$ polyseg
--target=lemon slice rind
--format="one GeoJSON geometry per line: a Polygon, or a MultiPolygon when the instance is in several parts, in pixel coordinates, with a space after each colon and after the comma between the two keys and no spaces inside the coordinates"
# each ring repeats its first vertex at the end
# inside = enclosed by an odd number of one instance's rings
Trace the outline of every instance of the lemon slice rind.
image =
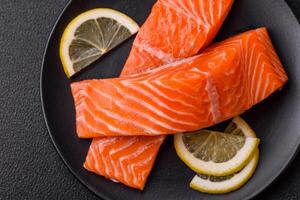
{"type": "Polygon", "coordinates": [[[248,137],[257,138],[257,137],[253,129],[248,125],[246,121],[241,118],[241,117],[238,116],[236,117],[232,120],[232,124],[233,123],[240,129],[241,129],[245,136],[248,137]]]}
{"type": "Polygon", "coordinates": [[[79,26],[83,24],[85,22],[92,19],[95,19],[103,17],[112,19],[116,21],[129,30],[132,35],[136,33],[139,29],[139,27],[136,22],[126,15],[118,11],[112,9],[106,8],[96,8],[98,9],[93,9],[83,13],[79,15],[70,22],[64,32],[61,39],[60,48],[59,52],[64,71],[66,74],[68,78],[75,74],[75,72],[73,68],[73,63],[70,58],[69,55],[68,50],[69,52],[69,47],[71,44],[74,38],[75,33],[79,26]]]}
{"type": "Polygon", "coordinates": [[[182,138],[183,134],[177,134],[174,138],[175,149],[178,155],[183,162],[195,172],[201,174],[211,175],[216,176],[223,176],[230,175],[242,169],[249,161],[257,148],[259,143],[259,139],[250,137],[246,139],[245,143],[243,146],[232,159],[222,163],[215,163],[211,161],[204,161],[194,157],[187,149],[184,144],[182,138]]]}
{"type": "Polygon", "coordinates": [[[254,154],[248,164],[239,172],[233,175],[234,176],[224,181],[216,182],[211,181],[208,179],[204,179],[195,174],[195,176],[190,183],[190,187],[195,190],[206,193],[215,194],[222,194],[231,192],[238,189],[246,183],[251,178],[255,171],[258,163],[259,157],[259,151],[257,147],[254,154]]]}

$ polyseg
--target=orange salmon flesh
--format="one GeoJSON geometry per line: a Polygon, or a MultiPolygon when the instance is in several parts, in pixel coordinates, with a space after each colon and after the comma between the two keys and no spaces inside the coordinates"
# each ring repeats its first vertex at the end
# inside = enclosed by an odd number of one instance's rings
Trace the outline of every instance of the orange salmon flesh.
{"type": "Polygon", "coordinates": [[[150,136],[173,134],[198,130],[218,123],[238,115],[264,99],[277,90],[287,81],[287,77],[272,45],[266,29],[262,28],[250,31],[217,44],[205,51],[200,55],[172,63],[148,72],[130,77],[84,81],[71,84],[76,107],[77,132],[79,137],[84,138],[107,136],[135,136],[139,135],[150,136]]]}
{"type": "MultiPolygon", "coordinates": [[[[145,98],[155,107],[161,109],[168,109],[160,104],[155,104],[153,99],[160,97],[163,102],[173,106],[170,108],[176,108],[176,112],[172,111],[164,112],[169,114],[173,113],[172,119],[197,123],[197,128],[206,127],[232,117],[238,115],[264,99],[283,86],[288,78],[272,45],[271,41],[265,28],[261,28],[256,30],[250,31],[224,41],[211,47],[200,55],[171,64],[162,67],[143,74],[125,78],[86,81],[74,84],[75,98],[80,99],[81,104],[85,104],[82,108],[87,110],[90,105],[92,110],[96,112],[96,117],[103,115],[101,110],[125,112],[128,107],[136,109],[139,107],[124,106],[124,109],[110,109],[104,106],[116,104],[116,99],[120,101],[127,95],[135,95],[137,91],[130,93],[130,86],[123,87],[126,92],[123,97],[119,95],[107,104],[100,102],[106,99],[93,90],[103,90],[102,93],[109,94],[115,94],[110,86],[124,82],[128,82],[134,86],[138,86],[147,91],[143,85],[149,81],[157,87],[156,82],[164,83],[161,90],[152,91],[151,98],[145,98]],[[183,113],[175,114],[179,111],[202,116],[196,120],[186,117],[182,117],[183,113]],[[97,101],[94,103],[84,96],[87,94],[97,101]],[[101,106],[100,112],[94,105],[101,106]],[[80,90],[85,91],[83,96],[80,95],[80,90]],[[178,95],[174,97],[165,98],[169,95],[178,95]],[[172,92],[168,92],[168,87],[172,87],[172,92]],[[108,83],[110,89],[104,89],[108,83]],[[90,83],[94,87],[88,87],[90,83]]],[[[85,166],[88,170],[121,182],[132,187],[143,189],[148,174],[144,170],[150,173],[154,160],[164,136],[150,137],[141,136],[139,137],[113,137],[94,139],[87,156],[85,166]],[[109,173],[105,170],[105,165],[100,163],[104,161],[110,163],[115,166],[123,164],[123,169],[128,169],[124,172],[114,168],[108,168],[113,171],[109,173]],[[118,141],[118,145],[113,143],[109,146],[101,147],[111,140],[118,141]],[[142,170],[132,167],[138,163],[143,163],[142,170]],[[119,156],[111,157],[114,152],[118,152],[119,156]],[[97,165],[102,167],[95,168],[97,160],[97,165]],[[136,183],[136,176],[140,177],[136,183]],[[144,150],[146,146],[151,149],[144,150]],[[131,179],[127,177],[131,174],[131,179]]],[[[166,128],[156,121],[165,119],[164,116],[158,116],[155,110],[144,108],[142,111],[157,120],[149,120],[145,119],[144,126],[150,126],[168,134],[172,131],[164,132],[166,128]]],[[[143,118],[135,114],[131,120],[135,120],[131,128],[127,120],[121,131],[125,131],[125,127],[130,127],[130,133],[134,130],[139,130],[136,134],[140,134],[140,127],[137,122],[143,118]]],[[[193,125],[185,124],[181,127],[168,118],[165,122],[171,127],[193,129],[193,125]]],[[[117,114],[130,120],[129,113],[117,114]]],[[[115,128],[111,132],[107,127],[105,133],[115,134],[115,128]]],[[[92,132],[92,135],[103,136],[102,132],[92,132]]],[[[154,132],[144,130],[143,134],[150,135],[154,132]]],[[[121,119],[119,123],[125,123],[121,119]]],[[[85,129],[84,133],[89,132],[85,129]]]]}
{"type": "MultiPolygon", "coordinates": [[[[184,58],[192,56],[209,44],[214,38],[231,8],[234,0],[213,0],[209,1],[203,0],[197,0],[193,1],[187,0],[159,0],[154,6],[150,15],[138,33],[127,61],[121,75],[123,77],[128,75],[141,73],[149,69],[155,68],[168,63],[184,58]]],[[[123,174],[135,174],[140,177],[138,182],[123,178],[124,175],[116,172],[108,173],[105,170],[93,167],[89,162],[90,157],[94,154],[89,153],[84,166],[88,170],[125,184],[134,188],[143,189],[156,157],[156,155],[165,137],[165,135],[152,137],[123,137],[119,142],[124,140],[124,144],[115,144],[109,147],[111,151],[134,141],[135,145],[130,147],[132,151],[140,152],[141,157],[145,156],[148,157],[147,162],[142,162],[144,171],[136,169],[123,168],[123,174]],[[152,152],[143,151],[144,147],[151,143],[152,152]]],[[[114,138],[94,139],[89,152],[98,146],[108,142],[106,141],[114,138]]],[[[116,163],[116,165],[123,165],[122,157],[106,157],[108,163],[116,163]]],[[[134,166],[134,158],[127,157],[129,163],[134,166]]],[[[100,158],[98,158],[94,164],[99,164],[100,158]]],[[[96,155],[100,156],[104,154],[103,151],[96,155]]]]}
{"type": "MultiPolygon", "coordinates": [[[[143,189],[154,162],[160,146],[165,138],[164,134],[170,134],[198,129],[209,126],[237,115],[264,99],[283,86],[287,79],[286,75],[265,28],[250,31],[215,45],[198,56],[183,60],[181,59],[195,55],[212,41],[229,11],[233,1],[200,1],[171,1],[163,0],[156,3],[149,17],[138,34],[123,71],[120,79],[106,79],[105,86],[111,85],[119,91],[106,93],[105,88],[102,94],[115,95],[120,95],[120,89],[128,97],[122,96],[121,101],[125,100],[125,108],[133,108],[132,113],[118,113],[120,104],[102,97],[101,110],[100,115],[87,98],[95,92],[87,90],[82,104],[88,108],[80,113],[90,120],[88,110],[92,107],[94,121],[87,121],[92,125],[92,129],[99,126],[98,119],[104,117],[109,122],[107,127],[100,125],[106,133],[94,131],[84,133],[84,138],[91,134],[95,135],[91,137],[127,135],[124,137],[109,137],[94,139],[91,146],[84,165],[86,169],[134,188],[143,189]],[[114,124],[118,114],[126,118],[114,124]],[[139,110],[151,116],[151,120],[137,114],[144,114],[139,110]],[[200,102],[194,102],[193,97],[201,98],[200,102]],[[130,125],[130,120],[136,120],[135,126],[130,125]],[[130,135],[159,135],[151,137],[130,135]],[[120,87],[121,82],[126,82],[125,86],[120,87]],[[171,86],[172,92],[164,86],[171,86]],[[151,70],[162,65],[161,69],[151,70]],[[115,130],[115,125],[122,131],[115,130]],[[155,85],[161,81],[162,85],[155,85]],[[191,96],[184,95],[184,91],[191,96]],[[153,123],[147,124],[153,119],[153,123]],[[205,110],[200,113],[199,109],[205,110]],[[135,76],[131,74],[141,74],[135,76]]],[[[99,89],[91,80],[93,90],[99,89]]],[[[85,89],[87,82],[82,83],[85,89]]],[[[75,91],[82,90],[79,86],[75,91]]],[[[99,103],[97,98],[95,105],[99,103]]],[[[78,115],[76,103],[76,114],[78,115]]]]}
{"type": "MultiPolygon", "coordinates": [[[[214,38],[233,4],[233,0],[213,0],[209,1],[203,0],[197,0],[193,1],[187,0],[161,0],[155,4],[150,15],[140,30],[134,42],[131,52],[121,75],[122,77],[128,75],[141,73],[149,69],[157,67],[164,64],[170,63],[179,59],[192,56],[209,44],[214,38]]],[[[165,137],[165,136],[150,137],[152,138],[142,137],[127,137],[122,139],[122,141],[130,142],[135,141],[135,150],[138,151],[144,147],[146,142],[152,141],[152,146],[153,152],[150,153],[146,152],[140,153],[151,158],[148,162],[143,164],[147,170],[144,172],[137,170],[130,171],[128,170],[123,173],[134,173],[139,174],[142,179],[137,183],[121,178],[120,176],[109,174],[102,170],[96,170],[89,165],[85,165],[85,168],[91,171],[123,183],[134,188],[143,189],[148,176],[151,170],[158,151],[165,137]]],[[[91,149],[97,144],[106,143],[108,139],[98,139],[93,141],[91,149]]],[[[109,157],[107,161],[110,162],[121,163],[121,158],[113,158],[109,157]]],[[[109,147],[112,149],[117,148],[119,144],[109,147]]],[[[129,157],[129,162],[134,162],[129,157]]]]}

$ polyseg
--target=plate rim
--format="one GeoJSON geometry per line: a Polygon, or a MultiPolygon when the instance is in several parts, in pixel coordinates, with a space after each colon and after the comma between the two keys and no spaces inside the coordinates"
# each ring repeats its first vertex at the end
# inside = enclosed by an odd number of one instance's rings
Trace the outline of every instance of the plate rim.
{"type": "MultiPolygon", "coordinates": [[[[58,153],[64,164],[75,178],[85,187],[91,192],[98,197],[102,198],[106,200],[113,200],[103,193],[98,191],[94,189],[94,186],[91,186],[88,182],[83,180],[72,168],[70,163],[68,163],[61,152],[60,147],[58,147],[54,138],[48,122],[43,95],[43,74],[45,63],[46,58],[49,47],[50,42],[58,24],[61,20],[65,12],[75,0],[68,0],[68,1],[60,12],[52,28],[47,40],[44,50],[42,61],[39,82],[40,80],[40,89],[39,87],[40,94],[40,98],[43,115],[44,121],[46,125],[48,134],[57,153],[58,153]]],[[[249,195],[243,198],[247,200],[252,199],[260,194],[265,190],[274,184],[290,166],[296,157],[299,153],[300,149],[300,136],[299,138],[298,144],[293,147],[293,151],[294,153],[289,156],[279,170],[258,189],[249,195]]],[[[296,20],[299,27],[300,27],[300,23],[294,12],[292,10],[288,3],[284,0],[280,0],[283,5],[284,3],[284,9],[290,13],[296,20]]]]}
{"type": "Polygon", "coordinates": [[[51,130],[49,125],[47,115],[45,109],[45,105],[43,95],[43,74],[46,56],[48,51],[50,42],[52,38],[52,36],[58,24],[62,18],[65,12],[73,2],[75,0],[68,0],[68,1],[64,6],[57,18],[52,28],[47,40],[44,50],[41,67],[39,82],[40,80],[40,89],[39,87],[41,105],[43,114],[44,122],[45,122],[48,134],[51,140],[51,142],[59,156],[62,160],[64,164],[71,173],[75,179],[77,179],[81,185],[82,185],[95,195],[106,200],[111,200],[110,198],[103,193],[102,192],[100,193],[95,190],[94,189],[89,183],[85,181],[73,170],[71,166],[66,160],[61,152],[60,147],[58,147],[54,138],[51,130]]]}

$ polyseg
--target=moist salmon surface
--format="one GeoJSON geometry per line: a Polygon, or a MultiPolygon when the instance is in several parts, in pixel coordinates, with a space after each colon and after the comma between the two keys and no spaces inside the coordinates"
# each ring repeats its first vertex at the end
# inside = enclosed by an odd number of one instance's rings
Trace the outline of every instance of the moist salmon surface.
{"type": "Polygon", "coordinates": [[[141,135],[150,136],[172,134],[198,130],[226,120],[242,113],[261,101],[280,88],[287,81],[287,77],[280,62],[265,28],[247,32],[215,45],[197,56],[172,63],[142,74],[121,78],[94,80],[85,81],[72,84],[72,89],[76,107],[77,134],[81,137],[110,136],[132,136],[141,135]]]}
{"type": "Polygon", "coordinates": [[[146,69],[153,68],[185,58],[195,55],[212,42],[228,13],[234,1],[232,0],[159,0],[154,6],[151,13],[146,21],[141,28],[134,42],[129,56],[123,69],[121,76],[135,74],[146,71],[146,69]]]}
{"type": "MultiPolygon", "coordinates": [[[[93,90],[103,90],[108,81],[110,85],[128,82],[134,86],[138,85],[145,91],[145,82],[149,88],[149,81],[153,83],[156,87],[161,86],[156,80],[169,86],[163,87],[164,95],[158,90],[146,90],[153,93],[151,99],[156,95],[165,103],[177,105],[176,111],[202,115],[201,120],[192,122],[205,127],[239,114],[264,99],[284,85],[288,78],[273,47],[266,28],[262,28],[255,30],[249,31],[212,46],[200,55],[163,66],[155,70],[151,70],[135,76],[113,79],[85,81],[72,85],[75,98],[82,99],[77,103],[86,105],[81,107],[85,109],[94,104],[84,103],[90,101],[85,95],[96,95],[91,99],[97,99],[96,104],[105,99],[93,90]],[[173,98],[167,98],[166,95],[179,95],[173,98]],[[168,87],[173,87],[172,92],[168,92],[168,87]],[[82,97],[79,91],[85,91],[82,97]],[[90,90],[89,84],[94,85],[90,90]],[[204,108],[199,110],[197,106],[204,108]],[[181,105],[184,109],[180,110],[181,105]]],[[[88,153],[84,166],[88,170],[135,188],[143,189],[148,176],[151,170],[160,146],[166,136],[162,135],[153,137],[141,136],[106,137],[94,139],[88,153]]],[[[105,101],[106,109],[112,108],[115,103],[127,95],[111,98],[109,103],[105,101]]],[[[153,120],[145,119],[144,128],[152,124],[154,128],[161,127],[153,120]]],[[[137,126],[138,115],[134,115],[134,121],[133,126],[137,126]]],[[[113,95],[114,91],[110,88],[106,92],[113,95]]],[[[127,85],[122,89],[131,91],[127,85]]],[[[150,131],[144,131],[145,134],[155,133],[150,131]]],[[[122,112],[127,109],[115,109],[122,112]]],[[[93,107],[94,112],[98,112],[97,108],[93,107]]],[[[120,115],[125,118],[130,115],[120,115]]],[[[161,131],[167,129],[162,126],[161,131]]],[[[152,104],[159,107],[161,104],[152,104]]],[[[146,113],[146,107],[142,113],[146,113]]],[[[189,122],[187,118],[181,118],[189,122]]],[[[195,117],[191,115],[189,119],[195,117]]],[[[169,120],[171,126],[173,122],[169,120]]],[[[128,127],[127,122],[124,127],[128,127]]],[[[102,133],[92,133],[98,135],[102,133]]],[[[110,132],[106,129],[105,133],[110,132]]],[[[179,113],[178,117],[183,115],[179,113]]]]}
{"type": "MultiPolygon", "coordinates": [[[[209,1],[203,0],[197,0],[193,1],[187,0],[159,0],[154,6],[148,18],[140,30],[135,40],[128,59],[122,72],[121,77],[141,73],[146,71],[177,60],[195,55],[198,52],[211,43],[227,15],[233,3],[233,0],[213,0],[209,1]]],[[[142,136],[120,137],[107,137],[94,139],[88,153],[84,167],[88,170],[98,174],[122,183],[134,188],[143,189],[156,157],[158,151],[165,137],[164,135],[149,137],[142,136]],[[103,167],[95,167],[98,166],[103,166],[102,159],[105,151],[110,152],[115,152],[115,148],[119,150],[121,156],[109,157],[105,156],[105,163],[113,163],[120,166],[124,164],[123,158],[125,154],[122,155],[123,150],[127,155],[129,151],[125,151],[120,147],[125,147],[129,144],[133,143],[136,145],[130,145],[131,151],[136,152],[143,158],[147,157],[146,162],[139,162],[139,165],[143,167],[142,171],[134,167],[130,169],[124,166],[121,174],[115,168],[111,168],[112,172],[108,173],[103,167]],[[131,177],[139,177],[137,182],[131,179],[126,179],[126,174],[136,175],[131,177]],[[107,142],[118,139],[118,143],[107,146],[107,142]],[[151,143],[151,152],[145,150],[146,145],[148,148],[151,143]],[[99,147],[106,145],[104,150],[99,147]]],[[[131,167],[135,165],[135,160],[128,155],[126,161],[131,167]]],[[[95,133],[94,137],[99,136],[95,133]]]]}

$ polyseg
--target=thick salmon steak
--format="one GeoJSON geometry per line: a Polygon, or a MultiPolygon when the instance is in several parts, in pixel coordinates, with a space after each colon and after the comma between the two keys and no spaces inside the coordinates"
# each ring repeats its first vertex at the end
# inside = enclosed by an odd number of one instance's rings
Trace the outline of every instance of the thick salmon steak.
{"type": "Polygon", "coordinates": [[[159,0],[154,6],[152,11],[148,18],[141,28],[135,40],[131,51],[121,75],[135,74],[143,72],[147,69],[159,66],[176,61],[177,60],[195,55],[201,50],[211,43],[229,12],[234,0],[159,0]]]}
{"type": "MultiPolygon", "coordinates": [[[[212,1],[202,0],[189,1],[183,0],[160,0],[154,6],[150,15],[140,30],[135,41],[128,59],[121,75],[122,76],[144,72],[145,70],[169,63],[181,58],[193,56],[211,42],[218,31],[229,11],[234,0],[210,0],[212,1]]],[[[142,178],[136,183],[122,178],[122,175],[107,174],[102,170],[98,170],[87,163],[91,154],[88,154],[87,160],[85,166],[86,169],[115,180],[135,188],[143,189],[148,176],[151,170],[157,153],[165,137],[165,135],[148,138],[149,137],[130,137],[122,138],[122,141],[135,143],[134,148],[132,145],[132,152],[137,151],[142,155],[152,158],[143,164],[145,171],[143,172],[134,169],[131,171],[125,169],[124,173],[135,174],[142,178]],[[151,143],[152,152],[143,151],[145,144],[151,143]]],[[[113,138],[94,139],[90,151],[98,145],[114,139],[113,138]]],[[[122,157],[107,157],[107,162],[122,163],[122,157]]],[[[119,147],[119,143],[109,146],[112,150],[119,147]]]]}
{"type": "Polygon", "coordinates": [[[196,130],[213,125],[238,115],[255,105],[283,86],[287,79],[286,75],[265,28],[261,28],[241,34],[213,46],[197,56],[172,63],[139,75],[121,78],[83,81],[71,84],[76,107],[76,121],[78,137],[87,138],[101,136],[132,136],[141,135],[150,136],[172,134],[196,130]]]}
{"type": "MultiPolygon", "coordinates": [[[[191,62],[199,61],[205,57],[215,58],[216,64],[206,60],[206,65],[201,65],[200,70],[196,67],[194,72],[187,76],[193,79],[195,72],[202,70],[206,72],[206,77],[215,73],[215,78],[220,78],[220,81],[214,82],[213,79],[208,79],[214,84],[207,84],[208,88],[203,91],[210,90],[212,99],[223,96],[225,99],[218,98],[217,102],[211,101],[209,105],[216,105],[214,110],[212,106],[209,112],[210,120],[216,121],[220,118],[222,113],[220,108],[224,108],[223,113],[238,113],[240,109],[247,109],[250,105],[258,102],[262,100],[279,88],[287,81],[287,77],[283,69],[279,59],[274,50],[265,27],[254,31],[250,31],[215,45],[201,55],[172,64],[163,67],[160,72],[168,71],[166,69],[174,69],[174,65],[184,66],[191,66],[191,62]],[[221,65],[226,59],[231,66],[223,66],[225,71],[220,71],[221,65]],[[222,89],[220,95],[212,91],[218,91],[218,87],[222,89]]],[[[88,153],[84,166],[88,170],[116,181],[121,182],[131,187],[142,189],[151,170],[158,150],[165,136],[145,137],[147,136],[137,136],[135,137],[109,137],[94,139],[88,153]],[[133,166],[138,165],[145,170],[143,171],[133,166]],[[118,151],[118,156],[109,156],[114,154],[118,151]],[[116,166],[123,166],[121,171],[116,166]],[[141,157],[139,161],[136,161],[137,157],[141,157]]],[[[150,74],[148,73],[142,75],[145,76],[150,74]]],[[[199,76],[203,76],[202,72],[199,76]]]]}
{"type": "Polygon", "coordinates": [[[140,136],[136,137],[115,137],[95,138],[92,142],[85,161],[84,166],[87,170],[91,171],[110,179],[114,181],[121,182],[128,186],[139,189],[143,189],[148,176],[152,168],[160,146],[165,138],[163,137],[155,137],[140,136]]]}

